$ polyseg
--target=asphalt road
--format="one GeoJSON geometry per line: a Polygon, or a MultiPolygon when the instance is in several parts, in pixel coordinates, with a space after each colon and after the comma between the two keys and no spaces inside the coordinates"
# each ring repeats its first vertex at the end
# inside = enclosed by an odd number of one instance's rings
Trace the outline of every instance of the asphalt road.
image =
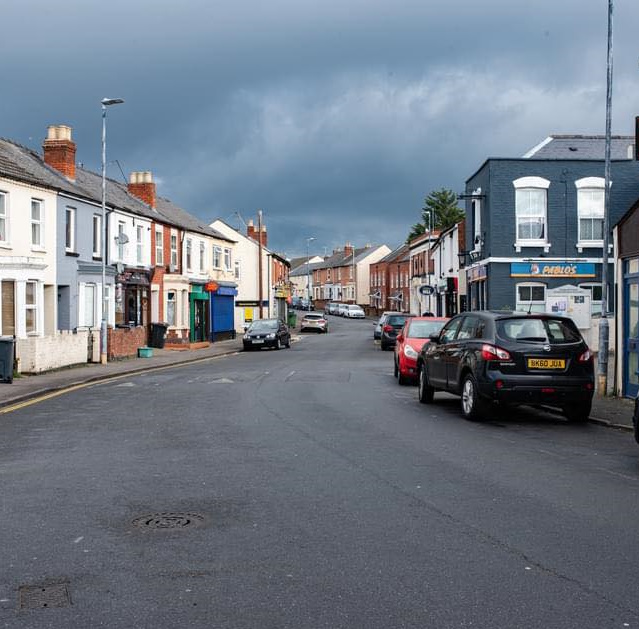
{"type": "Polygon", "coordinates": [[[372,322],[334,320],[330,335],[307,335],[289,350],[251,352],[190,366],[164,370],[84,388],[3,416],[0,420],[0,480],[2,491],[0,562],[0,626],[15,628],[208,628],[259,629],[480,627],[485,628],[601,628],[639,626],[639,547],[635,540],[639,518],[639,450],[629,434],[594,425],[572,426],[556,415],[526,410],[482,424],[466,422],[459,414],[457,398],[437,394],[434,406],[419,405],[414,387],[399,387],[392,375],[392,352],[382,352],[372,343],[372,322]],[[166,527],[137,526],[137,518],[166,527]]]}

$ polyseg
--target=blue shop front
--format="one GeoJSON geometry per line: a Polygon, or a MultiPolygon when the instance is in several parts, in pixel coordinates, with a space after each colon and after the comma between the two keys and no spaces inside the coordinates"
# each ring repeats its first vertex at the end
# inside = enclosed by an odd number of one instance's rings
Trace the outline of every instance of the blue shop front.
{"type": "Polygon", "coordinates": [[[235,313],[235,298],[238,293],[236,284],[232,282],[222,281],[217,281],[213,282],[209,282],[206,287],[210,297],[210,338],[211,342],[234,338],[236,334],[234,317],[235,313]]]}

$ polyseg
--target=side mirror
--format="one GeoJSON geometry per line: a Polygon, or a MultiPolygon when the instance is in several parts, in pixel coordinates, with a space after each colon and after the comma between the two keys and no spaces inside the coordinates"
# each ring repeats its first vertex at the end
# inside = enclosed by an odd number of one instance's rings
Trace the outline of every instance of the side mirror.
{"type": "Polygon", "coordinates": [[[404,341],[404,335],[400,333],[397,337],[396,341],[400,343],[404,341]]]}
{"type": "Polygon", "coordinates": [[[439,333],[433,333],[429,335],[429,341],[432,343],[438,343],[440,342],[440,338],[439,333]]]}

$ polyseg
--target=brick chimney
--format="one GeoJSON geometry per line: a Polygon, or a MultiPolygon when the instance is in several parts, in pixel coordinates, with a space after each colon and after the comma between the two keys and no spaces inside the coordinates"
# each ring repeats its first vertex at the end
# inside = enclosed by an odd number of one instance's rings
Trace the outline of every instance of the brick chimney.
{"type": "Polygon", "coordinates": [[[130,175],[130,179],[128,185],[128,191],[150,206],[155,209],[156,203],[156,185],[153,180],[152,173],[148,171],[142,172],[132,172],[130,175]]]}
{"type": "Polygon", "coordinates": [[[345,257],[349,257],[352,256],[353,252],[353,247],[350,242],[347,242],[344,247],[344,253],[345,257]]]}
{"type": "Polygon", "coordinates": [[[75,163],[76,145],[71,138],[71,127],[64,125],[49,125],[47,136],[43,143],[44,160],[46,164],[57,170],[70,180],[75,180],[75,163]]]}
{"type": "Polygon", "coordinates": [[[252,239],[259,243],[264,247],[268,246],[267,245],[267,231],[266,226],[261,226],[261,233],[258,227],[255,226],[253,220],[249,220],[247,224],[247,237],[252,239]]]}

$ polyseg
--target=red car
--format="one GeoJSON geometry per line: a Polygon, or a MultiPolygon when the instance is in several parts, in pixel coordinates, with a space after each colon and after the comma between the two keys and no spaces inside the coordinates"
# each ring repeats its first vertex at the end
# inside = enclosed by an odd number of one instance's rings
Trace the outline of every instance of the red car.
{"type": "Polygon", "coordinates": [[[394,356],[394,375],[398,380],[399,384],[403,385],[411,382],[415,383],[418,377],[417,362],[418,355],[424,344],[428,342],[430,334],[438,333],[449,318],[431,317],[410,317],[406,322],[397,338],[394,356]]]}

